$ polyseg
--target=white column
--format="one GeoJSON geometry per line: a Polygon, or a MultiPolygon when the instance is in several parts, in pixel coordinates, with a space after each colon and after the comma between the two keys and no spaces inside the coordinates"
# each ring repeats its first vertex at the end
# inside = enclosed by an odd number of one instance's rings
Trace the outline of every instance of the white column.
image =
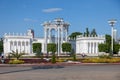
{"type": "Polygon", "coordinates": [[[49,43],[51,43],[51,29],[49,27],[49,43]]]}
{"type": "Polygon", "coordinates": [[[96,42],[94,42],[94,53],[96,53],[96,42]]]}
{"type": "Polygon", "coordinates": [[[61,43],[63,43],[63,26],[61,29],[61,43]]]}
{"type": "Polygon", "coordinates": [[[92,51],[93,55],[95,52],[94,53],[95,47],[95,43],[93,41],[93,47],[92,51]]]}
{"type": "Polygon", "coordinates": [[[66,27],[66,29],[66,40],[65,40],[67,43],[68,31],[66,27]]]}
{"type": "Polygon", "coordinates": [[[64,53],[62,52],[62,48],[63,38],[63,28],[62,26],[61,33],[61,51],[59,52],[64,53]]]}
{"type": "Polygon", "coordinates": [[[87,47],[87,52],[89,55],[89,41],[87,44],[88,48],[87,47]]]}
{"type": "Polygon", "coordinates": [[[22,48],[22,41],[20,41],[20,52],[22,52],[21,46],[22,48]]]}
{"type": "Polygon", "coordinates": [[[55,37],[56,49],[56,55],[58,51],[57,47],[59,46],[57,46],[58,42],[58,31],[59,30],[55,29],[55,37]]]}
{"type": "Polygon", "coordinates": [[[27,53],[26,50],[26,43],[25,45],[26,42],[24,40],[24,47],[25,53],[27,53]]]}
{"type": "Polygon", "coordinates": [[[111,28],[111,40],[112,38],[111,43],[111,47],[112,53],[113,55],[113,25],[111,28]]]}
{"type": "Polygon", "coordinates": [[[15,41],[15,53],[17,49],[17,41],[15,41]]]}
{"type": "Polygon", "coordinates": [[[80,45],[82,45],[82,43],[78,42],[77,46],[78,44],[78,52],[80,55],[80,49],[81,51],[80,45]]]}
{"type": "Polygon", "coordinates": [[[47,52],[47,30],[48,29],[44,28],[44,32],[45,38],[45,43],[44,50],[46,54],[47,52]]]}
{"type": "Polygon", "coordinates": [[[89,53],[91,53],[91,41],[89,44],[89,53]]]}
{"type": "Polygon", "coordinates": [[[96,53],[98,53],[98,43],[96,41],[96,53]]]}
{"type": "Polygon", "coordinates": [[[15,41],[13,41],[13,51],[15,51],[15,41]]]}
{"type": "Polygon", "coordinates": [[[60,48],[59,50],[60,45],[59,42],[60,44],[59,39],[60,39],[59,36],[59,32],[60,34],[59,30],[59,26],[58,29],[58,57],[60,53],[59,54],[60,50],[59,52],[60,48]]]}
{"type": "Polygon", "coordinates": [[[57,47],[57,29],[55,29],[55,41],[57,47]]]}
{"type": "Polygon", "coordinates": [[[60,29],[60,54],[62,51],[62,47],[63,39],[63,35],[62,26],[60,29]]]}

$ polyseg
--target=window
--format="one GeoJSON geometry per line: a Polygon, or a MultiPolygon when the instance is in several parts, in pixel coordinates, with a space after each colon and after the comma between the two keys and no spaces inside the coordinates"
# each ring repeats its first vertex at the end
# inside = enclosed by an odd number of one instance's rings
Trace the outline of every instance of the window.
{"type": "Polygon", "coordinates": [[[21,44],[20,40],[18,43],[18,46],[22,45],[21,44]]]}
{"type": "Polygon", "coordinates": [[[26,46],[28,46],[28,40],[26,43],[26,46]]]}
{"type": "Polygon", "coordinates": [[[16,40],[14,43],[14,46],[18,45],[17,44],[16,40]]]}
{"type": "Polygon", "coordinates": [[[10,45],[13,45],[13,43],[14,42],[10,41],[10,45]]]}
{"type": "Polygon", "coordinates": [[[22,46],[26,45],[24,44],[26,43],[22,42],[22,46]]]}

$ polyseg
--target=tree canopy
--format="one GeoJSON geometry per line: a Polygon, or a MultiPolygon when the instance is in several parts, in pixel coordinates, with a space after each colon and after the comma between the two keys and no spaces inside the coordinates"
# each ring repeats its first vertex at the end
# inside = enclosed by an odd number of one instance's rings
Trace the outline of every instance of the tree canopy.
{"type": "Polygon", "coordinates": [[[96,30],[94,29],[92,30],[90,35],[94,37],[97,36],[96,30]]]}
{"type": "Polygon", "coordinates": [[[63,43],[62,46],[62,51],[65,52],[71,52],[72,47],[70,43],[63,43]]]}
{"type": "Polygon", "coordinates": [[[73,32],[69,37],[72,39],[77,39],[75,38],[79,35],[82,35],[82,33],[80,32],[73,32]]]}
{"type": "MultiPolygon", "coordinates": [[[[107,34],[105,35],[106,41],[103,45],[103,42],[101,45],[100,43],[98,47],[100,52],[104,52],[109,53],[111,52],[111,36],[107,34]]],[[[116,54],[118,53],[120,48],[120,44],[119,44],[114,41],[113,49],[113,53],[116,54]]]]}
{"type": "Polygon", "coordinates": [[[33,52],[36,53],[41,52],[42,48],[42,44],[40,43],[33,43],[33,52]]]}
{"type": "Polygon", "coordinates": [[[55,53],[56,51],[56,44],[54,43],[48,43],[47,46],[47,51],[50,52],[55,53]]]}
{"type": "Polygon", "coordinates": [[[1,37],[0,44],[0,55],[3,51],[3,39],[1,37]]]}

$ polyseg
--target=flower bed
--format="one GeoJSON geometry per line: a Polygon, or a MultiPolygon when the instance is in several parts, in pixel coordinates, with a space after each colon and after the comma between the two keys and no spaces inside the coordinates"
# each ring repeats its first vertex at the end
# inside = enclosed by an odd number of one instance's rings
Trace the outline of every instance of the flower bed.
{"type": "Polygon", "coordinates": [[[120,58],[109,58],[111,59],[107,58],[87,58],[80,61],[83,63],[120,63],[120,58]]]}
{"type": "MultiPolygon", "coordinates": [[[[30,64],[37,63],[46,63],[51,62],[44,59],[34,58],[30,58],[32,59],[18,59],[24,61],[24,63],[30,64]]],[[[9,64],[9,62],[15,60],[13,59],[5,59],[5,64],[9,64]]],[[[1,60],[0,62],[1,64],[1,60]]]]}
{"type": "Polygon", "coordinates": [[[23,64],[24,62],[25,61],[21,60],[13,59],[15,60],[11,60],[10,59],[9,64],[23,64]]]}

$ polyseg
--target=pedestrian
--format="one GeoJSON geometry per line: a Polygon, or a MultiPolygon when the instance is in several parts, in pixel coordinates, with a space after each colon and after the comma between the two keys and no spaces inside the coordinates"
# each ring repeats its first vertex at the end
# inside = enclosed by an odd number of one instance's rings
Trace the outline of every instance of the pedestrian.
{"type": "Polygon", "coordinates": [[[4,63],[4,54],[2,52],[1,57],[1,62],[4,63]]]}

